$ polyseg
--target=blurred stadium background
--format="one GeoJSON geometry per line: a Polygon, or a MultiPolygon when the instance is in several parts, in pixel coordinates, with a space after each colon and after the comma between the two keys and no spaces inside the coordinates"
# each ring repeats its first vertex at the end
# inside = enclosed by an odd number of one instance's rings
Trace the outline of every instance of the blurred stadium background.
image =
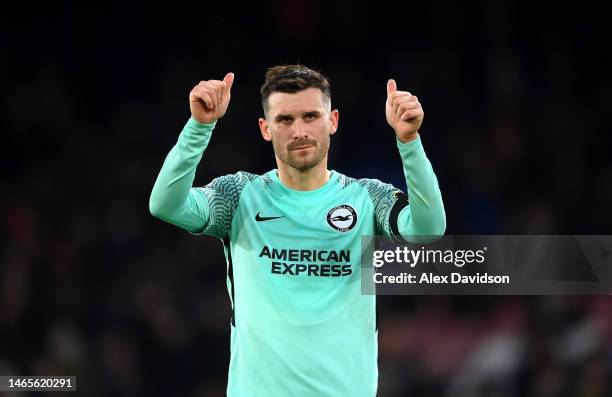
{"type": "MultiPolygon", "coordinates": [[[[148,197],[162,162],[188,117],[187,93],[200,79],[221,78],[227,70],[237,73],[229,112],[219,124],[195,180],[203,185],[216,176],[241,170],[261,173],[275,167],[271,146],[260,138],[256,120],[261,114],[259,89],[266,68],[276,64],[301,62],[318,68],[331,77],[333,102],[341,112],[339,133],[333,137],[329,167],[355,177],[374,177],[405,188],[393,134],[384,119],[385,84],[388,77],[419,96],[426,113],[422,139],[439,179],[448,215],[448,234],[612,234],[612,154],[610,96],[612,91],[611,30],[607,12],[581,3],[580,7],[546,6],[524,1],[430,2],[391,4],[295,0],[238,5],[126,2],[96,7],[81,4],[33,6],[25,2],[0,16],[0,119],[2,135],[0,221],[0,375],[77,375],[80,396],[223,396],[229,356],[229,308],[221,243],[211,238],[197,238],[153,218],[148,211],[148,197]]],[[[607,296],[388,296],[380,298],[380,396],[595,397],[612,395],[612,304],[607,296]]]]}

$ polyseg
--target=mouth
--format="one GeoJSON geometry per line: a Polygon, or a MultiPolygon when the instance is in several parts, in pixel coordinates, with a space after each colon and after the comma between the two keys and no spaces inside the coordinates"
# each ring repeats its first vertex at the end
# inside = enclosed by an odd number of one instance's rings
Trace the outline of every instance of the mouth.
{"type": "Polygon", "coordinates": [[[292,151],[299,150],[303,150],[314,146],[312,145],[299,145],[301,146],[297,146],[290,149],[292,151]]]}

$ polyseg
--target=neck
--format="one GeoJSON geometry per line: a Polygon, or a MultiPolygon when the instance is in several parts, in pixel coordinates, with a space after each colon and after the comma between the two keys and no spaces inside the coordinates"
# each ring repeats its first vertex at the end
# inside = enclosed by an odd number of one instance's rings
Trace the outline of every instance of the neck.
{"type": "Polygon", "coordinates": [[[315,166],[307,170],[301,171],[286,164],[277,159],[278,173],[281,183],[287,187],[294,190],[303,191],[315,190],[323,186],[329,179],[330,173],[327,169],[327,159],[325,159],[315,166]]]}

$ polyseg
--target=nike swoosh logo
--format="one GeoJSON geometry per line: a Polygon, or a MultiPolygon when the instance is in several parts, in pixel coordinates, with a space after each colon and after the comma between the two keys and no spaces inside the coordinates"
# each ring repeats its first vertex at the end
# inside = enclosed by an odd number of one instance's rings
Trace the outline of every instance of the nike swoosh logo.
{"type": "Polygon", "coordinates": [[[271,220],[276,219],[283,218],[284,216],[266,217],[261,217],[259,211],[256,215],[255,220],[258,222],[271,220]]]}

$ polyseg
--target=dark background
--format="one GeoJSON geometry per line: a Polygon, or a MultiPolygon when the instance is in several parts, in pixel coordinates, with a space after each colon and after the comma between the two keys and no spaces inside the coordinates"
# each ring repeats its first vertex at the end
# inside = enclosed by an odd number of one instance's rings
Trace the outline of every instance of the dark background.
{"type": "MultiPolygon", "coordinates": [[[[256,121],[261,114],[259,91],[266,68],[277,64],[301,62],[319,69],[332,79],[332,105],[340,110],[340,129],[332,140],[329,167],[354,177],[372,177],[405,188],[400,159],[384,115],[386,79],[395,77],[400,89],[417,93],[426,113],[421,137],[440,183],[448,219],[447,234],[612,234],[612,144],[610,136],[612,76],[610,14],[583,2],[566,7],[511,1],[369,3],[307,1],[247,3],[110,3],[103,6],[14,4],[18,10],[0,15],[0,130],[2,134],[0,222],[0,375],[76,375],[81,396],[216,396],[224,394],[229,356],[229,301],[225,287],[225,266],[221,243],[211,238],[198,238],[150,216],[147,201],[159,169],[189,115],[188,92],[200,80],[221,79],[228,70],[236,74],[229,111],[219,123],[195,178],[198,186],[217,176],[242,170],[261,173],[275,167],[271,145],[261,140],[256,121]]],[[[380,297],[380,396],[612,396],[612,308],[610,297],[568,296],[380,297]]]]}

